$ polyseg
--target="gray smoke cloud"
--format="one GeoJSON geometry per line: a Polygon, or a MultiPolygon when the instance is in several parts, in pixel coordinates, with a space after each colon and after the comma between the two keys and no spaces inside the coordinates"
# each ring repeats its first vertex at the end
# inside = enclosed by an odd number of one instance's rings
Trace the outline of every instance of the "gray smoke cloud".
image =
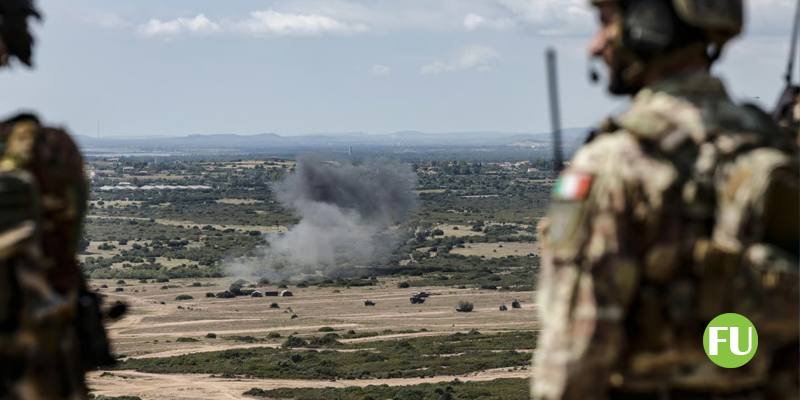
{"type": "Polygon", "coordinates": [[[303,158],[298,161],[296,172],[274,186],[274,193],[279,202],[300,217],[300,221],[285,233],[268,235],[266,244],[258,249],[256,257],[229,263],[229,271],[238,276],[255,276],[277,281],[285,280],[298,281],[315,277],[330,278],[346,275],[356,267],[366,266],[386,260],[402,239],[397,227],[417,206],[416,175],[407,164],[370,162],[360,165],[325,162],[312,158],[303,158]]]}

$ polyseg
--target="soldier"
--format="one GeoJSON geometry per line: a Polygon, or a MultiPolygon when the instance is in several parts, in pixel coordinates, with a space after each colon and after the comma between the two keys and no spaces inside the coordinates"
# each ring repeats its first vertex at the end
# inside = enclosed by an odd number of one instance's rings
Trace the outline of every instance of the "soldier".
{"type": "MultiPolygon", "coordinates": [[[[76,258],[77,248],[87,204],[87,183],[84,176],[82,155],[64,130],[44,127],[34,115],[23,114],[0,123],[0,361],[0,399],[86,399],[85,371],[111,360],[105,333],[102,327],[98,296],[88,292],[76,258]]],[[[0,0],[0,65],[9,66],[15,59],[26,65],[31,66],[33,39],[28,27],[28,18],[40,18],[31,0],[0,0]]]]}
{"type": "Polygon", "coordinates": [[[770,117],[756,107],[736,105],[728,96],[723,83],[708,72],[728,41],[740,33],[743,23],[743,0],[592,0],[600,15],[601,28],[592,41],[591,54],[602,59],[608,68],[610,93],[634,96],[629,110],[605,122],[592,141],[579,150],[557,183],[548,216],[540,226],[544,254],[538,296],[542,327],[532,383],[533,397],[541,400],[650,399],[798,399],[798,263],[800,183],[796,148],[770,117]],[[740,369],[726,369],[714,365],[704,352],[703,333],[712,318],[729,311],[743,314],[753,322],[759,334],[757,355],[740,369]]]}

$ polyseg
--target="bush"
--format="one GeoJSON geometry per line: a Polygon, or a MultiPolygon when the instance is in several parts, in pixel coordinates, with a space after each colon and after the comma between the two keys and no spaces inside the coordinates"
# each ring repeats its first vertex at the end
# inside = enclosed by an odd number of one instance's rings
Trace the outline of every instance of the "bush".
{"type": "Polygon", "coordinates": [[[405,289],[410,287],[410,284],[407,282],[401,282],[399,283],[398,284],[398,288],[405,289]]]}
{"type": "Polygon", "coordinates": [[[338,340],[341,337],[337,334],[333,333],[329,333],[321,337],[314,337],[310,339],[308,345],[312,347],[326,347],[335,346],[340,344],[338,340]]]}
{"type": "Polygon", "coordinates": [[[214,333],[206,333],[208,334],[204,337],[211,339],[216,339],[217,337],[218,336],[214,333]]]}
{"type": "Polygon", "coordinates": [[[278,303],[271,303],[269,307],[272,309],[279,309],[280,307],[278,303]]]}
{"type": "Polygon", "coordinates": [[[191,300],[195,299],[192,297],[194,296],[183,294],[176,296],[175,300],[178,301],[184,301],[191,300]]]}
{"type": "Polygon", "coordinates": [[[320,332],[334,332],[335,330],[334,328],[330,327],[322,327],[317,330],[320,332]]]}
{"type": "Polygon", "coordinates": [[[471,312],[473,311],[474,307],[473,303],[468,302],[464,301],[460,301],[456,310],[456,311],[461,312],[471,312]]]}
{"type": "Polygon", "coordinates": [[[178,343],[187,343],[198,342],[198,340],[193,338],[187,337],[180,337],[176,339],[177,344],[178,343]]]}
{"type": "Polygon", "coordinates": [[[302,347],[308,346],[308,342],[304,339],[294,336],[289,336],[284,342],[281,346],[285,348],[302,347]]]}
{"type": "Polygon", "coordinates": [[[516,309],[520,309],[521,307],[521,302],[518,300],[514,299],[512,303],[512,308],[516,309]]]}
{"type": "Polygon", "coordinates": [[[267,336],[267,338],[271,339],[275,339],[280,338],[282,337],[280,333],[276,332],[270,332],[267,336]]]}

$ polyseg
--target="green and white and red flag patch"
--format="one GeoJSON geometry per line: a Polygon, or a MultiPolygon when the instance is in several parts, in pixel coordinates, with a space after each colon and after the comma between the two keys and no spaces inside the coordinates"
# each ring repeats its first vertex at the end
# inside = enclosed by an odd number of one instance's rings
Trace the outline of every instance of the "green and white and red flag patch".
{"type": "Polygon", "coordinates": [[[572,201],[578,201],[583,200],[588,196],[592,182],[592,176],[588,174],[576,172],[567,172],[561,175],[555,186],[554,193],[554,198],[559,200],[572,201]]]}

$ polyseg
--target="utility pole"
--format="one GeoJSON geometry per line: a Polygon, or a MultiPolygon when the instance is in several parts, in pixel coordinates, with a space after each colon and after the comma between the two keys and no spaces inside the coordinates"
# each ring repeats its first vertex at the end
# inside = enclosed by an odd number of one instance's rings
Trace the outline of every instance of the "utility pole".
{"type": "Polygon", "coordinates": [[[549,48],[546,52],[547,75],[549,90],[549,97],[551,120],[553,143],[553,152],[554,174],[556,178],[563,168],[563,155],[562,150],[561,121],[558,86],[557,61],[557,55],[555,49],[549,48]]]}

